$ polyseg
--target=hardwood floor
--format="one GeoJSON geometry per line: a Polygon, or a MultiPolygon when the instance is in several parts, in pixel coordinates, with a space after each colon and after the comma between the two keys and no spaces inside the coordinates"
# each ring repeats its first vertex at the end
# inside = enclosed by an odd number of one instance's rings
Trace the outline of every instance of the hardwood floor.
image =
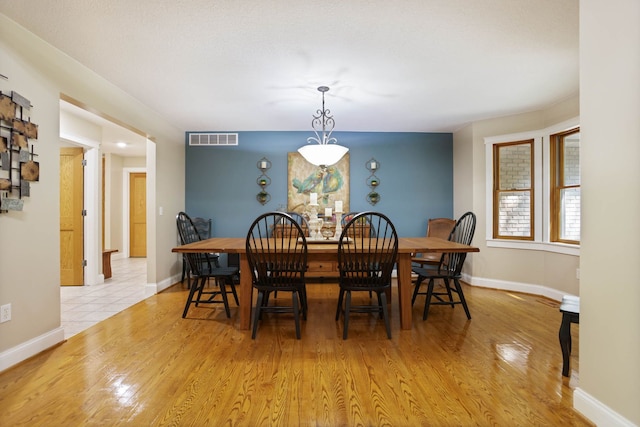
{"type": "Polygon", "coordinates": [[[288,315],[266,315],[259,326],[256,340],[251,340],[249,331],[238,331],[238,312],[232,308],[232,319],[226,319],[223,308],[191,308],[187,319],[181,318],[187,291],[179,284],[77,334],[64,343],[0,374],[0,424],[9,426],[164,425],[208,426],[213,425],[352,426],[356,425],[431,426],[550,426],[592,426],[572,408],[573,392],[578,382],[578,328],[574,324],[570,379],[561,376],[562,358],[557,336],[561,318],[557,303],[541,297],[464,286],[473,319],[468,322],[461,308],[433,307],[425,323],[421,315],[424,300],[420,296],[414,308],[414,325],[411,331],[400,331],[397,304],[392,304],[392,340],[387,339],[382,319],[369,315],[352,315],[348,340],[342,341],[342,321],[336,323],[337,284],[309,284],[309,316],[302,326],[302,339],[296,341],[293,318],[288,315]]]}

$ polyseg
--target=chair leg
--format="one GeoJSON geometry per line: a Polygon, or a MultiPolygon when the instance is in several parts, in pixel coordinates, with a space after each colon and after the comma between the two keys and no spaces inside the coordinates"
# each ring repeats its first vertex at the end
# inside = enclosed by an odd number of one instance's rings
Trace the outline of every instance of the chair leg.
{"type": "Polygon", "coordinates": [[[434,286],[434,279],[430,279],[428,283],[428,287],[424,310],[423,315],[423,320],[426,320],[428,315],[429,308],[433,294],[434,286]]]}
{"type": "MultiPolygon", "coordinates": [[[[199,283],[198,288],[198,293],[195,304],[197,308],[199,305],[199,303],[202,297],[202,294],[206,285],[208,281],[208,278],[204,277],[202,277],[199,283]]],[[[198,281],[193,281],[196,282],[198,281]]]]}
{"type": "Polygon", "coordinates": [[[185,255],[183,255],[182,269],[181,284],[183,284],[187,271],[187,260],[185,255]]]}
{"type": "Polygon", "coordinates": [[[300,297],[296,291],[292,292],[292,301],[294,317],[295,322],[296,336],[297,339],[301,339],[300,322],[300,318],[299,299],[300,297]]]}
{"type": "Polygon", "coordinates": [[[462,304],[468,319],[469,321],[471,318],[470,313],[464,296],[463,291],[458,279],[454,279],[454,284],[460,300],[461,304],[462,304]]]}
{"type": "Polygon", "coordinates": [[[305,320],[307,320],[308,303],[307,301],[306,288],[304,285],[299,292],[299,297],[302,310],[303,318],[305,320]]]}
{"type": "Polygon", "coordinates": [[[424,280],[424,276],[418,276],[414,290],[412,298],[412,306],[414,305],[416,298],[419,293],[419,289],[423,280],[424,280]]]}
{"type": "Polygon", "coordinates": [[[345,311],[344,312],[344,325],[343,336],[343,340],[346,340],[348,335],[348,331],[349,315],[351,303],[351,291],[346,291],[345,311]]]}
{"type": "Polygon", "coordinates": [[[336,314],[335,319],[337,321],[339,320],[340,314],[340,313],[342,309],[343,300],[345,291],[342,289],[340,289],[339,297],[338,301],[336,314]]]}
{"type": "MultiPolygon", "coordinates": [[[[260,305],[261,309],[263,307],[267,307],[269,303],[270,292],[268,291],[262,291],[263,295],[263,296],[261,300],[262,301],[260,305]]],[[[262,320],[262,310],[260,313],[259,320],[262,320]]]]}
{"type": "Polygon", "coordinates": [[[258,294],[256,305],[253,315],[252,335],[252,339],[255,339],[257,331],[258,322],[261,316],[261,310],[263,302],[264,295],[264,291],[259,291],[258,294]]]}
{"type": "Polygon", "coordinates": [[[388,339],[391,339],[391,332],[390,321],[388,313],[386,297],[386,293],[384,292],[379,292],[379,297],[381,301],[382,307],[382,316],[384,320],[388,339]]]}
{"type": "Polygon", "coordinates": [[[232,278],[227,278],[226,280],[229,285],[237,307],[238,305],[239,307],[239,300],[237,294],[236,288],[232,278]]]}
{"type": "Polygon", "coordinates": [[[222,278],[216,278],[216,284],[218,285],[222,297],[225,310],[227,318],[231,318],[230,311],[228,300],[226,292],[226,285],[224,281],[226,279],[222,278]]]}
{"type": "Polygon", "coordinates": [[[450,304],[452,309],[455,308],[452,292],[449,280],[450,279],[446,278],[444,279],[443,279],[445,283],[445,289],[446,289],[450,304]]]}
{"type": "Polygon", "coordinates": [[[382,308],[383,308],[383,298],[382,298],[384,295],[385,306],[386,304],[386,293],[382,292],[377,292],[378,305],[379,311],[379,316],[382,320],[384,315],[382,308]]]}
{"type": "Polygon", "coordinates": [[[194,295],[198,289],[197,283],[199,279],[200,278],[195,278],[192,283],[191,279],[190,278],[188,282],[189,286],[189,293],[185,307],[183,313],[182,318],[185,318],[187,314],[189,308],[193,300],[194,295]]]}

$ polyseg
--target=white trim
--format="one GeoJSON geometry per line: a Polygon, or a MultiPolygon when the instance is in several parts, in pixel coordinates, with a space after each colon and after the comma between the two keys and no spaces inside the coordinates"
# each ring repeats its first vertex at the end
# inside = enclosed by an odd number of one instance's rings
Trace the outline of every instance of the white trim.
{"type": "Polygon", "coordinates": [[[622,427],[636,427],[637,425],[616,412],[609,407],[593,397],[582,389],[578,387],[573,392],[573,407],[597,426],[622,427]]]}
{"type": "Polygon", "coordinates": [[[568,294],[555,289],[541,285],[517,282],[485,278],[473,277],[463,273],[462,280],[474,286],[508,291],[519,292],[530,294],[543,296],[559,302],[562,300],[562,297],[568,294]]]}
{"type": "Polygon", "coordinates": [[[569,255],[580,256],[580,246],[553,242],[520,241],[512,240],[489,239],[486,242],[487,247],[491,247],[511,249],[532,250],[536,250],[564,254],[569,255]]]}
{"type": "Polygon", "coordinates": [[[101,153],[97,147],[85,150],[84,157],[87,165],[84,169],[84,208],[87,213],[84,220],[84,257],[87,262],[84,272],[84,284],[89,286],[104,283],[104,275],[99,272],[101,263],[101,246],[100,241],[101,237],[100,222],[100,175],[101,167],[100,163],[101,153]]]}
{"type": "Polygon", "coordinates": [[[169,277],[156,284],[149,283],[147,286],[154,286],[154,293],[158,293],[163,291],[163,290],[167,289],[177,283],[180,282],[181,277],[181,273],[177,274],[169,277]]]}
{"type": "Polygon", "coordinates": [[[123,217],[122,221],[123,235],[123,258],[128,258],[130,255],[130,238],[129,221],[130,205],[129,201],[130,193],[130,173],[147,173],[147,168],[135,167],[129,167],[127,168],[123,168],[123,187],[122,191],[123,197],[123,209],[122,213],[123,217]]]}
{"type": "Polygon", "coordinates": [[[5,370],[31,357],[56,345],[64,341],[64,330],[62,327],[58,327],[46,333],[8,349],[0,353],[0,372],[5,370]]]}

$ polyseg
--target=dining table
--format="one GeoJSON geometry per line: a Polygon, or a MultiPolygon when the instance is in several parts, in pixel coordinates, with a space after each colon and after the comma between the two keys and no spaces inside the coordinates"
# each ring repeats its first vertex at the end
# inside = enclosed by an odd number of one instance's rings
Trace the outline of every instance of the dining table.
{"type": "MultiPolygon", "coordinates": [[[[398,300],[401,329],[412,329],[412,306],[411,302],[412,272],[412,266],[411,259],[413,255],[421,253],[442,253],[479,252],[479,248],[434,237],[398,237],[398,251],[396,263],[397,269],[397,278],[398,300]]],[[[240,262],[239,304],[239,328],[243,330],[250,329],[253,294],[252,278],[250,274],[242,274],[250,269],[247,255],[245,238],[225,237],[215,237],[179,246],[173,248],[171,252],[180,253],[221,253],[238,254],[240,262]]],[[[307,262],[336,262],[338,253],[338,241],[332,242],[317,242],[307,239],[307,262]]]]}

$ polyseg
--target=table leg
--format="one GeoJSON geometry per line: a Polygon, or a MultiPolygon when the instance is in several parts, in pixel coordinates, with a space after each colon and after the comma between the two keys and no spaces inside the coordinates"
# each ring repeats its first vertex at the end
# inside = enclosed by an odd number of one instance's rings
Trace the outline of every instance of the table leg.
{"type": "Polygon", "coordinates": [[[571,318],[570,314],[563,312],[563,315],[559,332],[559,340],[562,352],[563,362],[562,375],[568,378],[569,374],[570,363],[571,345],[572,347],[571,338],[571,318]]]}
{"type": "Polygon", "coordinates": [[[411,293],[411,254],[407,253],[398,254],[397,265],[398,297],[401,325],[401,329],[412,329],[412,316],[411,293]]]}
{"type": "Polygon", "coordinates": [[[240,300],[240,305],[239,309],[240,313],[240,330],[249,330],[251,322],[252,298],[252,291],[253,291],[251,275],[247,255],[246,253],[241,253],[240,256],[240,300]]]}

